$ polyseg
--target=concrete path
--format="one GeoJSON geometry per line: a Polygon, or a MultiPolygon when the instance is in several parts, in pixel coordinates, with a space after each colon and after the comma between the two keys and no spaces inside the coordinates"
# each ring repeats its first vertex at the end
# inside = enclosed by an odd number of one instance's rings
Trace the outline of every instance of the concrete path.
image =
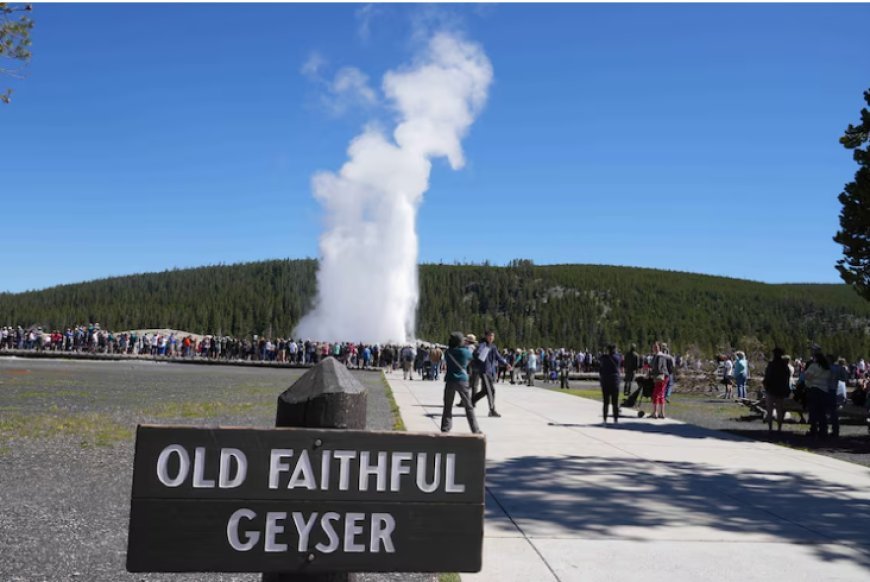
{"type": "MultiPolygon", "coordinates": [[[[600,403],[548,390],[497,384],[497,402],[502,418],[488,418],[485,399],[477,405],[480,425],[487,438],[487,499],[483,569],[479,574],[462,574],[463,581],[605,581],[641,580],[645,582],[781,580],[870,580],[870,469],[818,455],[748,440],[671,420],[623,419],[618,428],[602,426],[600,403]]],[[[439,430],[443,382],[404,381],[395,373],[387,375],[408,431],[439,430]]],[[[469,431],[462,408],[454,408],[454,432],[469,431]]]]}

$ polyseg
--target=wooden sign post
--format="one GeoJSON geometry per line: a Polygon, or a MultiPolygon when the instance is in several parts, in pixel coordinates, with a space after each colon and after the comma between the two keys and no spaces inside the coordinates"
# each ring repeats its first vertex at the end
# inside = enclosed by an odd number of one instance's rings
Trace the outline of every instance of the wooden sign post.
{"type": "MultiPolygon", "coordinates": [[[[127,563],[130,572],[264,572],[266,580],[340,579],[340,572],[475,572],[481,569],[483,532],[485,440],[480,435],[451,435],[294,428],[258,429],[138,426],[137,432],[127,563]]],[[[302,420],[329,416],[319,404],[305,403],[302,420]]],[[[302,403],[283,402],[292,408],[302,403]]]]}

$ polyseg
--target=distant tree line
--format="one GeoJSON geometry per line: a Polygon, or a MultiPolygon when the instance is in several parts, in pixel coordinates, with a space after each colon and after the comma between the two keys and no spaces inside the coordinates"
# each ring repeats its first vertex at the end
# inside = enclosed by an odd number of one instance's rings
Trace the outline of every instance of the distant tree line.
{"type": "MultiPolygon", "coordinates": [[[[656,339],[667,340],[676,351],[707,355],[738,348],[748,351],[768,351],[777,345],[796,355],[805,354],[814,342],[830,352],[852,358],[870,355],[870,304],[846,285],[826,284],[775,285],[711,276],[638,268],[585,265],[536,266],[529,260],[515,260],[505,267],[478,265],[421,265],[418,337],[444,341],[452,330],[477,333],[490,326],[498,331],[500,346],[534,347],[543,346],[599,349],[610,341],[624,347],[633,342],[643,349],[656,339]]],[[[62,328],[81,322],[100,322],[104,329],[176,328],[197,333],[287,337],[311,305],[316,292],[316,260],[275,260],[226,266],[222,265],[112,278],[16,294],[0,294],[0,323],[62,328]]]]}

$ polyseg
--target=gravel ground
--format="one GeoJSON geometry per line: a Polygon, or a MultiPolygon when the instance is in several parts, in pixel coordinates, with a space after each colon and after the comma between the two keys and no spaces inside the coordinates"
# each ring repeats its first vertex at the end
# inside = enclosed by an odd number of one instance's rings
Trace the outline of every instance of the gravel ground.
{"type": "MultiPolygon", "coordinates": [[[[0,358],[0,557],[0,580],[5,582],[32,581],[78,581],[97,582],[171,580],[181,582],[206,581],[260,581],[259,574],[130,574],[125,569],[135,426],[140,423],[228,426],[273,427],[277,396],[301,376],[304,370],[201,366],[148,362],[60,361],[0,358]]],[[[359,372],[356,377],[369,388],[367,417],[370,429],[392,430],[393,419],[380,373],[359,372]]],[[[394,580],[431,582],[435,576],[404,574],[381,575],[369,574],[357,577],[368,582],[394,580]]]]}
{"type": "MultiPolygon", "coordinates": [[[[668,416],[685,422],[711,429],[721,430],[750,439],[774,443],[832,457],[870,467],[870,438],[866,423],[857,420],[841,419],[840,437],[836,439],[818,440],[807,437],[808,425],[795,422],[785,423],[781,434],[767,432],[767,424],[761,421],[761,417],[733,400],[722,400],[717,393],[675,393],[671,397],[666,412],[668,416]]],[[[600,388],[596,382],[571,382],[572,392],[580,396],[601,400],[600,388]]],[[[648,403],[640,407],[648,413],[652,409],[648,403]]]]}

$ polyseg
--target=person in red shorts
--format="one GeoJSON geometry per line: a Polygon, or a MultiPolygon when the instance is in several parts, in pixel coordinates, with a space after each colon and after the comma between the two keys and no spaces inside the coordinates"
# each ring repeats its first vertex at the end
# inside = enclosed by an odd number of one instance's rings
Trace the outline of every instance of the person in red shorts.
{"type": "Polygon", "coordinates": [[[655,382],[652,395],[653,410],[650,418],[665,418],[666,390],[670,379],[674,372],[674,359],[669,353],[667,344],[656,342],[653,346],[653,350],[654,356],[651,365],[651,374],[655,382]]]}

